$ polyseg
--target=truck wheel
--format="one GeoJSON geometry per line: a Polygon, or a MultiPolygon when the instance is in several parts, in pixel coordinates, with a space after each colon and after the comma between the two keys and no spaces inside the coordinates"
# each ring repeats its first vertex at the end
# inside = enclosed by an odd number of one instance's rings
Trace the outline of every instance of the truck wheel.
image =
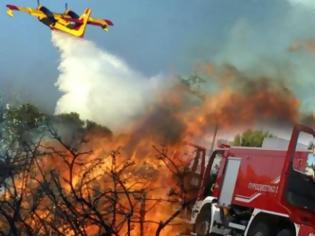
{"type": "Polygon", "coordinates": [[[248,236],[268,236],[272,235],[271,232],[270,227],[266,224],[262,222],[255,224],[254,226],[250,231],[248,234],[248,236]]]}
{"type": "Polygon", "coordinates": [[[287,229],[283,229],[279,231],[276,236],[294,236],[294,232],[291,231],[293,230],[287,229]]]}
{"type": "Polygon", "coordinates": [[[196,222],[194,226],[194,231],[197,235],[198,236],[207,236],[209,235],[211,220],[211,206],[204,206],[200,212],[197,217],[196,222]]]}

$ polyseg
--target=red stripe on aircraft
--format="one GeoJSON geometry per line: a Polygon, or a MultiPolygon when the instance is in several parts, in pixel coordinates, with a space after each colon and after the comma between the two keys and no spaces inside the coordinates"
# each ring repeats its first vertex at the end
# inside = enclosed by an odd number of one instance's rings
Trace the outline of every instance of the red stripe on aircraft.
{"type": "Polygon", "coordinates": [[[11,10],[18,10],[18,7],[14,5],[8,5],[10,4],[7,5],[5,6],[11,10]]]}
{"type": "Polygon", "coordinates": [[[113,26],[113,22],[111,20],[105,19],[104,19],[107,24],[111,26],[113,26]]]}

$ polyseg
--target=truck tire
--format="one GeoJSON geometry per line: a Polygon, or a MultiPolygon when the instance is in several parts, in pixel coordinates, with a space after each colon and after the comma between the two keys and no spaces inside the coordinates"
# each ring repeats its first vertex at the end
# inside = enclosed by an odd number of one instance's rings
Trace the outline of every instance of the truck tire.
{"type": "Polygon", "coordinates": [[[209,233],[210,229],[211,219],[211,205],[209,204],[210,205],[205,205],[201,210],[197,217],[196,222],[194,226],[194,234],[195,232],[197,236],[206,236],[210,235],[209,233]]]}
{"type": "Polygon", "coordinates": [[[294,232],[291,232],[293,231],[287,228],[285,229],[283,229],[278,232],[276,236],[294,236],[295,235],[294,232]]]}
{"type": "Polygon", "coordinates": [[[272,234],[271,235],[271,230],[269,226],[266,223],[260,222],[256,224],[255,224],[251,230],[249,231],[248,236],[271,236],[272,234]]]}

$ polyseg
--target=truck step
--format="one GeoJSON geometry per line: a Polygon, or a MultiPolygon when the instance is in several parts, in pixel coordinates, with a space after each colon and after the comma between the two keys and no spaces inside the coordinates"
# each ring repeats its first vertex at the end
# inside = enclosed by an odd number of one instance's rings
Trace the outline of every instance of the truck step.
{"type": "Polygon", "coordinates": [[[244,227],[244,225],[231,222],[228,224],[229,228],[237,229],[240,230],[245,231],[246,227],[245,225],[244,227]]]}

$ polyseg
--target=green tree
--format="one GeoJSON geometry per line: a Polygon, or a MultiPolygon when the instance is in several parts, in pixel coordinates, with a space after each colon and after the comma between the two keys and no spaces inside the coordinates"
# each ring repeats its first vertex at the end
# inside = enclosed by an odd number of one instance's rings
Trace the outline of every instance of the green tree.
{"type": "Polygon", "coordinates": [[[107,136],[112,136],[112,131],[106,127],[89,120],[84,120],[80,119],[79,113],[71,112],[73,113],[65,113],[51,116],[49,119],[48,125],[57,132],[60,137],[67,143],[75,143],[75,140],[81,139],[87,135],[91,134],[95,135],[97,134],[107,136]]]}
{"type": "Polygon", "coordinates": [[[92,121],[87,120],[85,123],[85,129],[87,133],[99,134],[111,137],[113,135],[112,131],[108,128],[99,124],[96,123],[92,121]]]}
{"type": "Polygon", "coordinates": [[[236,135],[231,145],[238,146],[258,147],[261,147],[265,138],[268,137],[273,137],[273,135],[267,131],[258,130],[254,130],[248,129],[250,130],[247,130],[241,134],[236,135]]]}
{"type": "Polygon", "coordinates": [[[24,104],[19,106],[8,106],[2,110],[1,115],[1,121],[0,125],[1,129],[1,141],[2,147],[4,144],[4,149],[8,149],[9,146],[14,145],[18,145],[30,143],[33,137],[30,137],[35,135],[35,131],[41,127],[44,123],[45,119],[45,115],[39,111],[36,107],[30,104],[24,104]]]}
{"type": "Polygon", "coordinates": [[[9,175],[11,177],[25,168],[32,162],[31,157],[36,151],[36,143],[39,138],[45,119],[45,115],[40,112],[36,107],[30,104],[25,104],[18,106],[12,106],[0,104],[0,173],[0,186],[4,184],[9,184],[9,175]]]}

